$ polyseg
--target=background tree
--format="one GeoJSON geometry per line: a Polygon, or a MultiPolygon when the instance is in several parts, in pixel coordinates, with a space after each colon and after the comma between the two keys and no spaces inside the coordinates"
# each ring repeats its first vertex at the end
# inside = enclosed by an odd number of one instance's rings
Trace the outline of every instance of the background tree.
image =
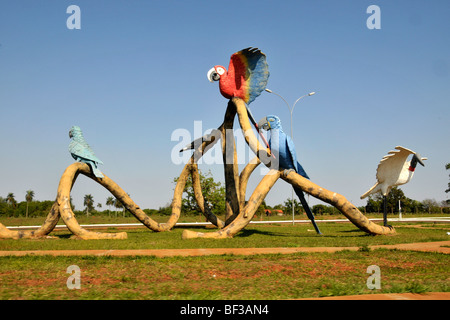
{"type": "MultiPolygon", "coordinates": [[[[423,211],[423,207],[422,203],[416,200],[411,200],[410,204],[409,205],[409,212],[413,213],[417,213],[416,214],[423,211]]],[[[407,210],[406,207],[405,210],[407,210]]]]}
{"type": "MultiPolygon", "coordinates": [[[[412,213],[416,214],[423,213],[446,213],[448,209],[447,208],[446,201],[439,202],[434,199],[425,199],[421,202],[416,200],[411,199],[405,196],[402,190],[397,187],[393,187],[387,197],[387,208],[388,212],[393,213],[399,213],[399,201],[400,201],[403,214],[404,213],[412,213]]],[[[379,193],[374,195],[369,196],[367,203],[365,208],[367,213],[382,212],[383,208],[383,196],[379,193]]]]}
{"type": "MultiPolygon", "coordinates": [[[[277,204],[271,208],[269,206],[269,209],[278,210],[282,210],[283,212],[287,209],[281,204],[277,204]]],[[[296,201],[295,198],[294,201],[296,201]]]]}
{"type": "Polygon", "coordinates": [[[6,212],[7,203],[6,202],[6,198],[4,198],[0,196],[0,214],[5,214],[6,212]]]}
{"type": "Polygon", "coordinates": [[[261,220],[263,216],[264,216],[266,207],[267,207],[265,200],[263,200],[261,204],[258,208],[255,213],[255,216],[259,216],[261,220]]]}
{"type": "MultiPolygon", "coordinates": [[[[116,198],[115,200],[114,198],[114,207],[117,209],[123,209],[123,215],[124,217],[125,209],[122,203],[116,198]]],[[[115,217],[117,218],[117,210],[115,213],[115,217]]]]}
{"type": "MultiPolygon", "coordinates": [[[[393,187],[389,193],[386,198],[387,202],[387,211],[393,213],[398,213],[399,209],[398,205],[400,200],[403,208],[408,207],[411,201],[411,199],[407,198],[402,190],[396,186],[394,187],[393,187]]],[[[380,211],[382,211],[383,205],[383,197],[381,193],[376,193],[373,198],[377,203],[378,201],[379,205],[380,211]]]]}
{"type": "Polygon", "coordinates": [[[15,208],[17,203],[15,199],[14,193],[8,193],[7,198],[6,196],[6,201],[11,207],[15,208]]]}
{"type": "Polygon", "coordinates": [[[114,198],[111,196],[109,196],[106,200],[106,205],[108,206],[109,210],[108,209],[109,213],[109,218],[111,215],[110,216],[111,206],[114,206],[114,198]]]}
{"type": "Polygon", "coordinates": [[[372,213],[377,212],[377,213],[382,211],[379,210],[381,210],[382,202],[373,198],[373,195],[369,195],[368,200],[367,198],[367,203],[365,208],[366,212],[372,213]]]}
{"type": "Polygon", "coordinates": [[[331,215],[335,213],[334,208],[333,206],[330,206],[322,204],[317,204],[312,207],[312,211],[314,215],[331,215]]]}
{"type": "Polygon", "coordinates": [[[439,203],[434,199],[424,199],[422,202],[423,211],[429,213],[429,214],[434,213],[439,213],[441,210],[439,203]]]}
{"type": "Polygon", "coordinates": [[[28,214],[29,204],[32,200],[33,202],[34,195],[34,191],[32,190],[28,190],[27,192],[26,190],[26,195],[25,197],[27,205],[26,206],[26,218],[28,218],[28,214]]]}
{"type": "Polygon", "coordinates": [[[89,211],[92,211],[94,208],[94,200],[92,195],[90,194],[88,194],[84,196],[84,202],[83,204],[86,208],[86,216],[89,216],[89,211]]]}
{"type": "Polygon", "coordinates": [[[0,215],[9,216],[10,214],[10,210],[12,210],[8,204],[6,200],[6,198],[0,197],[0,215]]]}
{"type": "MultiPolygon", "coordinates": [[[[199,169],[200,182],[205,203],[205,205],[210,211],[216,215],[220,215],[225,213],[225,198],[226,194],[225,187],[219,182],[215,182],[210,171],[204,175],[199,169]]],[[[186,182],[185,188],[183,194],[185,195],[182,200],[182,208],[188,213],[197,212],[195,213],[200,213],[201,211],[196,202],[194,192],[192,181],[192,177],[190,175],[186,182]]],[[[174,178],[174,183],[177,183],[178,177],[174,178]]]]}
{"type": "Polygon", "coordinates": [[[289,198],[284,202],[284,210],[282,209],[285,215],[292,215],[292,203],[294,203],[294,215],[301,215],[304,211],[302,206],[300,202],[295,199],[291,200],[293,199],[289,198]]]}

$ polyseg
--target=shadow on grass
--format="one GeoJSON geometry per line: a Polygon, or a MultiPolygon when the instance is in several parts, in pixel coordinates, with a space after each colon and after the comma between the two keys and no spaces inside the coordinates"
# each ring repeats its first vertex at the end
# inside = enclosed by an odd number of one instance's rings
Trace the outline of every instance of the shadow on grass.
{"type": "Polygon", "coordinates": [[[241,231],[236,235],[235,234],[235,238],[244,237],[249,237],[253,235],[274,236],[278,237],[293,238],[314,238],[331,237],[335,238],[338,236],[334,235],[319,235],[314,232],[314,234],[296,233],[290,233],[276,232],[266,231],[255,229],[245,229],[241,231]]]}
{"type": "Polygon", "coordinates": [[[72,234],[58,234],[54,235],[57,239],[69,239],[74,235],[72,234]]]}
{"type": "Polygon", "coordinates": [[[267,231],[263,231],[255,229],[245,229],[241,231],[236,235],[235,234],[235,238],[244,237],[249,237],[256,234],[260,235],[271,236],[285,237],[289,237],[292,235],[277,233],[267,231]]]}
{"type": "Polygon", "coordinates": [[[357,229],[354,229],[350,230],[342,230],[338,232],[340,233],[355,233],[362,232],[361,230],[357,229]]]}

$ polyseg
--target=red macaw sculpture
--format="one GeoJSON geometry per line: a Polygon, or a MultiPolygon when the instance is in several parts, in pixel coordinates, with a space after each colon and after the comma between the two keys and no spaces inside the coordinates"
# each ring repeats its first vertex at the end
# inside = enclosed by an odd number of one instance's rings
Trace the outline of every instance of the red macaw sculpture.
{"type": "Polygon", "coordinates": [[[266,61],[266,57],[258,48],[247,48],[235,53],[231,57],[228,72],[223,66],[217,65],[208,72],[208,80],[212,81],[219,81],[219,86],[221,94],[226,98],[238,97],[242,99],[246,104],[250,104],[266,87],[269,76],[268,65],[266,61]]]}
{"type": "Polygon", "coordinates": [[[240,97],[247,105],[247,109],[249,117],[256,129],[263,139],[269,149],[269,145],[259,129],[257,123],[252,115],[248,106],[255,98],[259,96],[266,87],[270,73],[269,73],[265,55],[259,49],[249,47],[233,54],[231,57],[229,66],[227,71],[222,65],[217,65],[208,71],[207,77],[210,82],[219,81],[219,88],[221,93],[225,98],[230,99],[234,97],[240,97]]]}

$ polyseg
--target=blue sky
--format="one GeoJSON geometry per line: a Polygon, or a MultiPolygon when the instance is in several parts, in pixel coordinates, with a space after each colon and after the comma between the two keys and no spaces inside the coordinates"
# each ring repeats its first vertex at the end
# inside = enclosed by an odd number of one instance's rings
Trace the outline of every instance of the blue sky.
{"type": "MultiPolygon", "coordinates": [[[[12,191],[20,202],[24,200],[26,190],[33,189],[38,200],[55,199],[59,180],[65,168],[73,162],[68,150],[68,131],[72,125],[80,125],[86,139],[104,164],[100,169],[127,191],[141,208],[157,208],[170,203],[173,193],[173,178],[179,175],[183,166],[174,164],[171,158],[172,149],[180,143],[170,138],[176,129],[186,129],[194,135],[194,121],[201,121],[203,130],[218,127],[222,122],[227,102],[219,93],[218,84],[207,82],[206,73],[213,65],[228,65],[231,54],[249,46],[260,48],[267,56],[270,72],[268,87],[291,103],[312,90],[318,94],[303,99],[296,105],[294,113],[294,139],[299,159],[312,181],[325,188],[341,194],[356,205],[366,204],[358,198],[374,184],[377,165],[384,155],[399,144],[428,157],[425,168],[419,167],[410,183],[402,187],[405,195],[416,200],[433,199],[438,201],[449,199],[445,191],[449,178],[444,165],[450,161],[449,138],[450,134],[450,3],[446,1],[324,1],[107,1],[1,1],[0,9],[0,197],[12,191]],[[79,5],[81,12],[81,29],[69,30],[66,25],[68,5],[79,5]],[[367,29],[367,7],[374,4],[381,8],[381,30],[367,29]]],[[[289,110],[279,97],[265,92],[250,105],[256,119],[275,113],[282,119],[285,131],[289,133],[289,110]]],[[[77,181],[72,193],[77,209],[81,209],[84,194],[92,193],[96,202],[104,203],[109,193],[82,175],[77,181]]],[[[291,187],[280,179],[265,200],[270,205],[281,203],[291,196],[291,187]]],[[[211,170],[217,180],[223,181],[223,166],[201,164],[202,171],[211,170]]],[[[257,172],[249,184],[248,195],[262,176],[257,172]]],[[[310,197],[310,204],[322,203],[310,197]]],[[[248,151],[241,159],[249,161],[248,151]]]]}

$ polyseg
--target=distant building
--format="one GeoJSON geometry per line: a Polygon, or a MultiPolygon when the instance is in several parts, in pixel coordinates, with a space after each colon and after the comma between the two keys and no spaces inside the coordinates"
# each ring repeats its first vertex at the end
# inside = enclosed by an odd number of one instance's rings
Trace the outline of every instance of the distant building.
{"type": "Polygon", "coordinates": [[[266,216],[270,216],[275,214],[280,216],[284,215],[284,212],[282,210],[276,209],[273,210],[265,209],[265,212],[266,216]]]}

